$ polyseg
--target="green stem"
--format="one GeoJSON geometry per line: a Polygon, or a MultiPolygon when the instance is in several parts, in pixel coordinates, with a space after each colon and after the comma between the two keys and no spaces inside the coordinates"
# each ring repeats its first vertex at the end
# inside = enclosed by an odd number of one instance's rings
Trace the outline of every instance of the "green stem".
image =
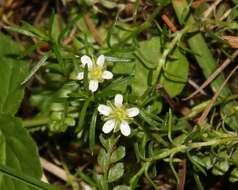
{"type": "Polygon", "coordinates": [[[152,157],[148,158],[141,158],[144,160],[150,162],[158,160],[163,159],[170,156],[171,154],[175,154],[181,152],[189,151],[192,149],[193,149],[210,146],[214,146],[222,144],[226,144],[238,142],[238,137],[234,135],[233,136],[229,136],[222,138],[210,140],[206,142],[200,142],[190,143],[186,145],[181,145],[170,149],[166,151],[152,157]]]}
{"type": "Polygon", "coordinates": [[[144,172],[148,166],[146,163],[143,163],[143,165],[137,173],[131,178],[129,184],[130,182],[130,186],[132,189],[133,190],[135,189],[138,181],[141,176],[144,172]]]}
{"type": "Polygon", "coordinates": [[[22,122],[22,126],[25,127],[32,127],[41,125],[45,125],[45,124],[49,123],[50,119],[47,117],[35,117],[35,118],[23,120],[22,122]]]}
{"type": "Polygon", "coordinates": [[[175,34],[175,36],[171,42],[167,43],[167,46],[163,52],[162,56],[161,57],[158,62],[158,64],[155,71],[153,75],[152,84],[154,85],[156,84],[158,79],[161,72],[161,69],[165,66],[166,60],[168,56],[171,52],[177,45],[179,41],[180,41],[182,37],[187,31],[189,27],[185,27],[183,30],[179,31],[175,34]]]}

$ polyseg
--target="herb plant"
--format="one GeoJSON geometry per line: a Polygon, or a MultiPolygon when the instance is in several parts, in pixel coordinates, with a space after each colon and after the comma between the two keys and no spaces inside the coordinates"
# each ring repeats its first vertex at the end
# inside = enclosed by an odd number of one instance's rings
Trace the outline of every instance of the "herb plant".
{"type": "Polygon", "coordinates": [[[216,1],[212,3],[204,1],[170,0],[103,1],[75,0],[62,0],[55,3],[48,1],[37,4],[23,1],[23,4],[10,2],[0,8],[0,62],[0,189],[6,190],[63,189],[133,190],[140,189],[220,189],[227,184],[230,190],[237,188],[238,174],[238,139],[237,86],[235,73],[238,68],[235,64],[238,48],[231,38],[237,40],[237,1],[216,1]],[[15,22],[18,11],[14,12],[14,6],[25,11],[24,3],[31,5],[30,9],[38,14],[32,18],[26,18],[28,13],[24,13],[19,24],[15,22]],[[48,178],[48,182],[42,182],[43,176],[48,178]]]}

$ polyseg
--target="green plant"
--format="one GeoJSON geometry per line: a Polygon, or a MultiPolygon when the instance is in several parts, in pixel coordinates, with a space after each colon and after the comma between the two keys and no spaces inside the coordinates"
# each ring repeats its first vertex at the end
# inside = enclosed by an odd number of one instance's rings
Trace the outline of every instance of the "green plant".
{"type": "MultiPolygon", "coordinates": [[[[69,185],[75,190],[79,189],[78,180],[85,181],[92,189],[107,190],[159,189],[169,180],[170,189],[184,189],[186,184],[194,190],[194,182],[197,189],[208,189],[212,184],[206,182],[204,176],[223,176],[232,183],[238,182],[237,115],[237,97],[226,83],[224,72],[211,82],[211,90],[205,98],[195,97],[183,103],[180,98],[191,93],[187,85],[194,74],[192,66],[199,74],[198,82],[203,81],[202,74],[207,78],[219,67],[217,55],[224,59],[233,53],[228,43],[220,38],[228,32],[237,35],[236,16],[229,17],[230,26],[217,20],[216,14],[207,20],[197,13],[203,11],[203,7],[193,11],[186,0],[158,1],[145,1],[126,2],[132,7],[133,13],[128,23],[120,17],[125,7],[115,1],[104,0],[98,4],[90,1],[72,1],[76,8],[69,9],[70,2],[62,1],[62,5],[67,11],[66,19],[54,11],[41,29],[23,21],[22,26],[11,25],[3,27],[9,36],[13,32],[23,36],[24,47],[13,41],[6,35],[0,32],[0,130],[0,151],[0,187],[11,189],[19,188],[23,190],[33,188],[50,189],[55,188],[40,182],[42,171],[36,146],[27,132],[31,132],[38,139],[44,138],[44,143],[39,140],[49,159],[60,161],[66,172],[69,185]],[[162,10],[171,10],[170,3],[174,8],[173,23],[177,19],[181,28],[172,34],[158,17],[163,14],[162,10]],[[30,95],[26,97],[27,105],[35,110],[29,116],[23,117],[19,108],[24,96],[26,86],[30,95]],[[212,104],[211,111],[202,123],[197,122],[197,116],[212,104]],[[112,15],[113,19],[103,17],[101,8],[107,10],[106,14],[112,15]],[[34,67],[26,61],[34,54],[34,67]],[[213,93],[219,96],[215,104],[211,98],[213,93]],[[212,34],[212,28],[211,23],[215,25],[217,30],[212,34]],[[189,113],[183,111],[183,107],[189,108],[189,113]],[[42,52],[42,44],[48,48],[42,52]],[[220,87],[224,85],[223,90],[218,94],[220,87]],[[27,39],[33,39],[34,45],[27,39]],[[221,47],[218,51],[215,43],[221,47]],[[89,12],[82,11],[81,6],[89,12]],[[198,65],[191,64],[196,60],[198,65]],[[147,11],[143,16],[143,8],[147,11]],[[108,28],[107,18],[110,22],[108,28]]],[[[233,10],[237,11],[233,4],[229,5],[233,10]]],[[[224,12],[224,8],[220,7],[218,12],[224,12]]]]}

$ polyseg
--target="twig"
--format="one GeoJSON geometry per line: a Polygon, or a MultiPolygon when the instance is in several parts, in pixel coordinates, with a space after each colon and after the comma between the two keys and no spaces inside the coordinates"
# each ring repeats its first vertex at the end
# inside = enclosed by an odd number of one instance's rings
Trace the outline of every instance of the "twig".
{"type": "Polygon", "coordinates": [[[186,100],[185,101],[190,99],[200,92],[202,90],[207,86],[222,72],[232,61],[233,60],[238,56],[238,50],[237,50],[232,54],[231,58],[226,59],[216,71],[211,75],[207,79],[197,90],[187,97],[182,100],[186,100]]]}
{"type": "Polygon", "coordinates": [[[185,158],[179,165],[180,166],[179,173],[179,184],[178,182],[176,190],[184,190],[185,186],[186,176],[187,167],[186,160],[185,158]]]}
{"type": "Polygon", "coordinates": [[[70,32],[69,36],[63,40],[63,45],[67,45],[68,44],[72,41],[75,34],[77,30],[77,27],[73,27],[73,28],[70,32]]]}
{"type": "Polygon", "coordinates": [[[47,171],[61,179],[61,180],[66,181],[67,181],[67,176],[65,171],[61,168],[52,163],[45,159],[41,157],[40,160],[42,167],[47,171]]]}
{"type": "Polygon", "coordinates": [[[98,33],[96,28],[89,15],[85,15],[84,18],[85,21],[89,30],[92,34],[96,42],[100,45],[102,45],[103,41],[98,33]]]}
{"type": "Polygon", "coordinates": [[[222,21],[223,20],[227,18],[230,14],[232,10],[233,9],[230,9],[228,10],[218,19],[222,21]]]}
{"type": "Polygon", "coordinates": [[[207,94],[204,90],[199,88],[199,84],[198,86],[192,79],[188,79],[188,83],[202,94],[204,95],[208,95],[207,94]]]}
{"type": "Polygon", "coordinates": [[[171,20],[169,19],[167,15],[163,14],[161,17],[162,19],[168,27],[172,32],[176,32],[177,30],[176,26],[175,26],[171,20]]]}
{"type": "Polygon", "coordinates": [[[211,101],[204,111],[200,118],[198,119],[198,123],[199,125],[203,125],[204,123],[205,118],[207,117],[210,111],[216,100],[225,86],[228,81],[232,76],[238,68],[238,64],[230,73],[223,83],[218,90],[214,95],[211,100],[211,101]]]}
{"type": "Polygon", "coordinates": [[[232,48],[237,48],[238,50],[238,36],[223,36],[222,39],[227,40],[229,44],[232,48]]]}
{"type": "Polygon", "coordinates": [[[213,0],[197,0],[193,2],[192,3],[191,7],[193,8],[197,8],[198,7],[203,3],[210,2],[211,1],[215,1],[213,0]]]}
{"type": "MultiPolygon", "coordinates": [[[[54,175],[62,180],[66,182],[68,182],[68,177],[69,177],[64,169],[63,169],[56,165],[41,157],[40,156],[40,161],[43,168],[45,170],[54,175]]],[[[88,186],[89,188],[89,185],[84,182],[80,182],[81,187],[83,187],[83,189],[87,189],[88,186]]]]}
{"type": "Polygon", "coordinates": [[[36,26],[39,22],[41,19],[43,15],[47,9],[49,2],[50,1],[45,1],[42,6],[35,19],[33,23],[34,26],[36,26]]]}
{"type": "Polygon", "coordinates": [[[209,6],[209,8],[205,10],[203,14],[204,18],[207,18],[216,7],[221,1],[222,3],[222,0],[216,0],[213,4],[209,6]]]}
{"type": "Polygon", "coordinates": [[[43,174],[41,180],[46,183],[49,183],[47,177],[46,178],[45,174],[43,174]]]}

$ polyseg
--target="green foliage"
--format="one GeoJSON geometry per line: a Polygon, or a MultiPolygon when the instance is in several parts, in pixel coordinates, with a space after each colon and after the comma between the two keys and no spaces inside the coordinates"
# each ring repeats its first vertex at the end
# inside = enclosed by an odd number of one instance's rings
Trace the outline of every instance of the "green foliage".
{"type": "MultiPolygon", "coordinates": [[[[31,176],[37,179],[41,179],[42,172],[38,156],[36,145],[27,132],[26,129],[22,128],[20,120],[10,116],[4,115],[0,115],[0,127],[1,135],[0,133],[1,145],[1,164],[9,167],[14,169],[18,172],[27,175],[31,176]]],[[[13,189],[11,190],[18,189],[24,190],[33,189],[28,187],[24,184],[18,181],[12,179],[2,174],[1,175],[2,179],[0,185],[0,189],[13,189]]]]}
{"type": "MultiPolygon", "coordinates": [[[[212,90],[215,94],[226,78],[221,74],[211,82],[211,90],[204,97],[198,96],[186,102],[178,99],[191,93],[191,88],[184,88],[188,82],[188,75],[199,84],[203,82],[203,77],[195,76],[201,71],[207,79],[219,66],[213,53],[222,60],[231,55],[232,51],[221,37],[227,34],[237,36],[236,10],[235,6],[225,22],[219,20],[226,10],[226,4],[222,3],[207,20],[203,18],[203,12],[210,4],[208,2],[197,9],[190,11],[187,0],[172,1],[180,25],[177,32],[170,32],[161,20],[162,8],[170,4],[171,0],[125,1],[119,4],[115,1],[104,0],[96,3],[89,1],[62,1],[65,13],[53,12],[40,29],[23,21],[22,27],[14,26],[3,27],[6,29],[34,39],[33,49],[21,54],[21,48],[4,35],[0,34],[0,71],[0,151],[0,171],[5,175],[0,175],[1,187],[28,189],[37,188],[48,189],[38,181],[41,173],[36,146],[18,119],[13,117],[17,112],[23,97],[24,86],[29,84],[31,105],[34,109],[33,113],[36,117],[22,122],[23,126],[30,127],[29,131],[34,131],[37,137],[41,135],[38,129],[45,129],[44,133],[50,140],[45,143],[51,154],[56,154],[49,145],[54,141],[60,154],[69,146],[73,150],[62,154],[69,177],[69,185],[76,190],[74,183],[82,180],[93,188],[103,190],[163,189],[160,183],[170,182],[173,190],[181,180],[179,174],[186,173],[186,185],[196,183],[198,189],[209,189],[208,184],[203,182],[202,175],[211,175],[224,176],[232,182],[238,182],[238,161],[236,121],[236,103],[237,95],[232,95],[227,84],[202,125],[198,124],[195,118],[209,106],[212,90]],[[91,92],[89,88],[90,80],[90,65],[83,67],[81,61],[83,55],[89,55],[94,62],[100,54],[105,55],[105,68],[113,73],[113,79],[102,80],[96,92],[91,92]],[[117,131],[123,129],[118,119],[110,132],[102,135],[102,129],[110,119],[116,118],[110,113],[117,114],[127,121],[131,131],[128,137],[118,135],[117,131]],[[117,113],[111,112],[115,106],[112,100],[119,92],[124,97],[123,107],[117,113]],[[38,59],[27,76],[27,66],[24,55],[30,55],[32,50],[38,59]],[[110,105],[109,113],[102,116],[98,107],[102,105],[110,105]],[[130,116],[130,110],[123,109],[128,107],[137,107],[139,113],[137,117],[130,116]],[[41,42],[47,45],[47,54],[41,51],[41,42]],[[79,71],[84,73],[83,81],[78,77],[79,71]],[[193,19],[191,12],[195,14],[197,20],[193,19]],[[71,7],[71,2],[74,7],[70,11],[67,6],[71,7]],[[218,51],[217,44],[222,46],[218,51]],[[217,30],[210,31],[213,26],[217,30]],[[192,68],[189,72],[189,62],[192,68]],[[17,170],[8,173],[13,168],[17,170]],[[192,64],[196,60],[198,65],[192,64]],[[169,179],[160,179],[164,176],[169,179]],[[81,166],[86,160],[87,164],[81,166]],[[222,114],[216,111],[221,110],[222,114]]],[[[172,23],[176,18],[169,15],[172,23]]],[[[32,43],[28,40],[26,46],[32,43]]]]}
{"type": "MultiPolygon", "coordinates": [[[[0,165],[0,171],[9,178],[13,180],[12,181],[14,180],[14,182],[19,182],[19,183],[27,185],[23,190],[25,189],[29,190],[32,189],[37,190],[35,189],[44,190],[57,190],[57,188],[41,181],[41,180],[30,176],[16,170],[11,168],[4,165],[0,165]]],[[[18,188],[23,186],[19,185],[17,188],[13,186],[4,186],[4,188],[18,189],[18,188]]]]}
{"type": "Polygon", "coordinates": [[[111,162],[114,163],[118,162],[119,161],[125,157],[126,153],[125,147],[123,146],[119,146],[117,149],[112,152],[111,158],[111,162]]]}
{"type": "Polygon", "coordinates": [[[113,190],[130,190],[132,189],[128,186],[123,185],[119,185],[119,186],[114,187],[113,190]]]}
{"type": "Polygon", "coordinates": [[[0,33],[0,89],[0,114],[6,114],[13,115],[17,112],[22,100],[24,95],[24,91],[22,86],[19,86],[26,75],[28,66],[26,61],[25,61],[20,58],[21,48],[18,44],[13,42],[10,38],[10,37],[3,35],[5,34],[0,33]],[[16,57],[20,57],[17,60],[16,57]]]}
{"type": "MultiPolygon", "coordinates": [[[[138,48],[135,52],[135,56],[131,56],[130,53],[124,53],[123,56],[129,58],[134,58],[135,62],[125,63],[117,63],[113,69],[113,72],[120,74],[126,74],[133,73],[133,78],[130,84],[132,88],[132,96],[142,96],[151,84],[150,82],[153,71],[157,66],[162,55],[161,51],[163,51],[161,45],[161,40],[159,37],[155,37],[148,40],[140,42],[138,48]]],[[[179,95],[184,87],[187,81],[188,73],[188,63],[185,56],[177,48],[172,55],[166,62],[164,69],[159,80],[165,89],[169,94],[169,95],[173,97],[179,95]]]]}
{"type": "Polygon", "coordinates": [[[110,182],[108,183],[113,182],[117,180],[121,177],[123,176],[124,172],[124,164],[122,163],[118,163],[116,164],[109,169],[108,178],[108,182],[110,182]]]}

